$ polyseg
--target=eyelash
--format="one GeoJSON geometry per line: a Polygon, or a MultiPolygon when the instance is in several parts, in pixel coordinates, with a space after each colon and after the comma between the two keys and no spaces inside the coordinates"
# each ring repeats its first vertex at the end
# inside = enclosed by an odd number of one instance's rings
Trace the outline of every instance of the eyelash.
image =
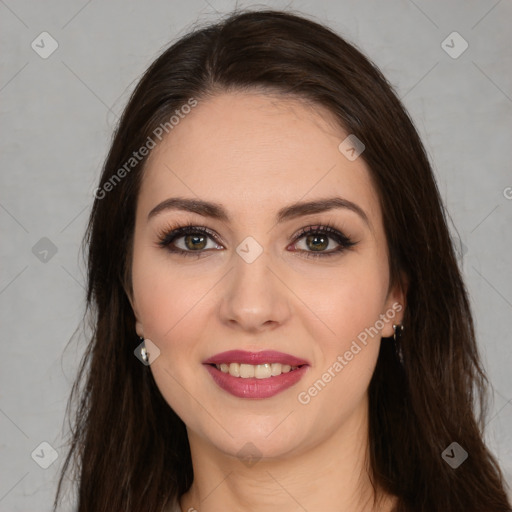
{"type": "MultiPolygon", "coordinates": [[[[211,231],[207,228],[189,223],[185,225],[172,225],[165,228],[158,232],[158,246],[167,249],[169,252],[199,258],[205,249],[194,251],[187,251],[175,247],[171,249],[169,246],[177,239],[190,234],[200,234],[205,235],[213,239],[215,243],[220,244],[214,232],[211,231]]],[[[330,224],[327,223],[323,225],[313,225],[303,228],[292,241],[294,244],[307,235],[325,235],[338,243],[339,247],[329,252],[318,252],[301,250],[297,252],[305,253],[305,257],[313,258],[334,256],[357,244],[330,224]]]]}

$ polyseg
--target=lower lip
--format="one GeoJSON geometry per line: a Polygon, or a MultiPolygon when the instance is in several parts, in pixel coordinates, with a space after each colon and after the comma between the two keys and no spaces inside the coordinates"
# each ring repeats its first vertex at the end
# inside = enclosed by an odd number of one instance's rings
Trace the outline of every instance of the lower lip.
{"type": "Polygon", "coordinates": [[[237,397],[244,398],[253,398],[258,399],[271,397],[289,388],[298,382],[304,375],[309,365],[304,365],[292,371],[275,376],[263,379],[234,377],[228,373],[225,373],[219,370],[214,366],[207,364],[206,368],[216,383],[219,387],[237,397]]]}

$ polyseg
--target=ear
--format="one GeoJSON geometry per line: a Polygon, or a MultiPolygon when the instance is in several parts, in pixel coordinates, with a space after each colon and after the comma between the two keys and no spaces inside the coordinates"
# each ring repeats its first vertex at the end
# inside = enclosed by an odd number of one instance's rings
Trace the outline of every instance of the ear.
{"type": "Polygon", "coordinates": [[[128,299],[132,308],[135,318],[135,329],[138,336],[144,338],[142,322],[141,323],[137,305],[131,289],[127,289],[127,288],[124,282],[122,285],[128,299]]]}
{"type": "Polygon", "coordinates": [[[409,280],[405,273],[401,271],[399,281],[389,291],[385,304],[385,308],[381,316],[385,323],[382,333],[382,337],[391,337],[394,333],[393,324],[397,325],[402,323],[404,316],[406,305],[406,300],[409,284],[409,280]]]}

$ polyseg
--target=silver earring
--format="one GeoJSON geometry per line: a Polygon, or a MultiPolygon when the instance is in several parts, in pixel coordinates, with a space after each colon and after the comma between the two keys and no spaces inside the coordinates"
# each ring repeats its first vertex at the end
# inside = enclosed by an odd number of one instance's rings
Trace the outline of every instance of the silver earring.
{"type": "Polygon", "coordinates": [[[397,338],[399,338],[404,328],[402,324],[397,324],[399,325],[393,324],[393,326],[394,332],[393,337],[396,343],[398,341],[397,338]]]}
{"type": "MultiPolygon", "coordinates": [[[[143,361],[147,363],[149,359],[149,356],[146,347],[143,345],[140,350],[143,361]]],[[[142,342],[144,342],[144,338],[143,337],[139,337],[142,342]]]]}

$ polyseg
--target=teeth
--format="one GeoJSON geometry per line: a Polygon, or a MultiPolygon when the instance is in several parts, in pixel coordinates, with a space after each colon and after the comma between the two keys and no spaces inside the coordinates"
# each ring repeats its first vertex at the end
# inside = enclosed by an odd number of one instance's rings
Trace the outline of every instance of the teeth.
{"type": "Polygon", "coordinates": [[[215,367],[224,373],[228,373],[234,377],[264,379],[273,376],[277,376],[283,373],[287,373],[298,368],[297,366],[293,366],[277,363],[268,363],[256,365],[233,363],[229,364],[223,363],[221,364],[216,364],[215,367]]]}

